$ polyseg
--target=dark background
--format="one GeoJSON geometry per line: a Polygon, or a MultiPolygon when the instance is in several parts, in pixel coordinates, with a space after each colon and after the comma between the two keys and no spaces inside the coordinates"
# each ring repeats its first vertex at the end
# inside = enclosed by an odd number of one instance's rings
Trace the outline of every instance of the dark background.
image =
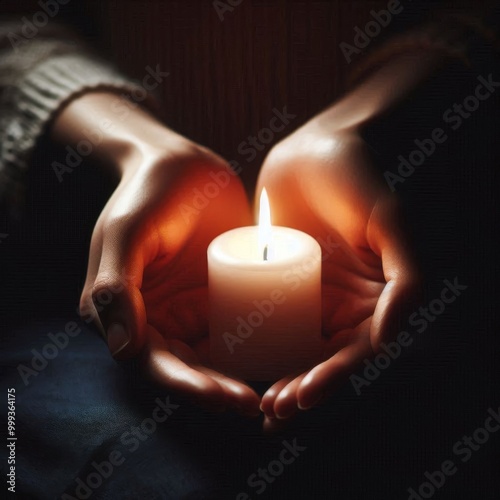
{"type": "MultiPolygon", "coordinates": [[[[439,296],[445,278],[466,284],[469,288],[423,333],[417,335],[409,351],[357,398],[349,385],[327,405],[303,415],[284,433],[309,447],[260,497],[272,498],[407,499],[407,487],[416,487],[446,459],[454,460],[459,469],[432,498],[500,499],[500,433],[494,434],[465,464],[451,451],[456,442],[484,424],[488,408],[499,409],[498,233],[499,89],[443,144],[399,189],[425,275],[426,293],[423,304],[439,296]]],[[[238,145],[270,122],[273,108],[286,108],[297,116],[276,142],[341,95],[360,54],[348,65],[338,45],[343,41],[352,43],[354,26],[365,26],[371,9],[385,8],[388,2],[261,2],[245,0],[220,22],[211,2],[114,1],[73,3],[64,14],[91,44],[135,78],[142,79],[146,66],[158,65],[171,74],[159,88],[165,121],[173,128],[244,166],[242,176],[250,194],[267,148],[250,164],[238,152],[238,145]]],[[[14,223],[3,216],[0,232],[10,235],[0,243],[0,321],[4,376],[1,387],[21,386],[16,369],[20,359],[29,359],[29,349],[45,345],[47,334],[74,318],[84,276],[92,226],[113,184],[102,180],[102,173],[87,160],[59,184],[49,164],[62,153],[41,142],[30,170],[27,206],[21,220],[14,223]]],[[[19,454],[26,465],[17,482],[25,498],[51,498],[68,490],[94,454],[99,455],[120,431],[148,415],[158,391],[116,367],[97,338],[80,336],[29,388],[19,387],[19,454]],[[74,416],[85,410],[95,416],[91,426],[74,416]],[[135,419],[116,410],[124,405],[137,411],[135,419]],[[47,476],[49,464],[55,467],[51,481],[47,476]],[[77,401],[68,396],[75,390],[77,401]]],[[[222,488],[218,498],[233,498],[246,488],[247,476],[276,457],[282,436],[260,437],[259,422],[248,423],[236,417],[200,416],[185,403],[171,425],[129,460],[130,469],[118,471],[92,498],[187,498],[161,487],[185,473],[187,482],[194,462],[222,488]]],[[[500,81],[500,61],[491,44],[476,36],[469,46],[469,66],[455,60],[441,70],[403,103],[365,129],[364,133],[380,172],[397,169],[397,156],[414,150],[413,140],[428,138],[435,127],[447,127],[442,120],[443,111],[473,93],[479,74],[500,81]]],[[[373,50],[382,40],[429,17],[430,2],[401,2],[405,9],[368,49],[373,50]]],[[[17,11],[36,2],[1,2],[0,9],[17,11]]],[[[496,28],[499,8],[485,22],[496,28]]],[[[200,491],[190,498],[203,498],[200,491]]]]}

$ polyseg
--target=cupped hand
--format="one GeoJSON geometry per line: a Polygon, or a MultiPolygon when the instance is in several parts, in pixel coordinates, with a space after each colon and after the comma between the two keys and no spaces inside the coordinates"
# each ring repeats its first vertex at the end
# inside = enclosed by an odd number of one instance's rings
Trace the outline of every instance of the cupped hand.
{"type": "Polygon", "coordinates": [[[182,394],[202,406],[215,411],[234,409],[248,415],[258,414],[260,400],[253,390],[242,382],[227,377],[208,368],[207,279],[206,247],[215,236],[229,229],[250,223],[251,216],[245,192],[239,180],[227,164],[210,151],[166,129],[163,145],[133,147],[120,155],[122,178],[98,219],[92,237],[87,275],[81,299],[81,311],[93,314],[107,341],[112,355],[118,360],[139,357],[146,372],[157,382],[168,389],[182,394]]]}
{"type": "Polygon", "coordinates": [[[304,373],[290,375],[275,383],[263,396],[261,407],[268,418],[288,418],[299,409],[307,409],[317,404],[330,394],[363,364],[364,360],[372,357],[398,334],[399,321],[408,317],[406,312],[419,292],[419,275],[409,244],[397,199],[390,191],[372,165],[367,148],[356,129],[339,130],[327,111],[319,115],[273,148],[265,161],[258,180],[257,197],[264,186],[269,194],[273,224],[291,227],[301,230],[318,239],[323,248],[322,276],[323,324],[323,361],[304,373]]]}

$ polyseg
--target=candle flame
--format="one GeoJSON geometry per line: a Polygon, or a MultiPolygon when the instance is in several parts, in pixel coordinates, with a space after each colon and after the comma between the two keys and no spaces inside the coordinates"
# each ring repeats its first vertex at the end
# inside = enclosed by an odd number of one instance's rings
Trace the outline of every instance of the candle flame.
{"type": "Polygon", "coordinates": [[[271,242],[271,218],[269,201],[266,189],[263,187],[260,198],[259,221],[259,251],[263,256],[263,260],[269,260],[270,252],[269,246],[271,242]]]}

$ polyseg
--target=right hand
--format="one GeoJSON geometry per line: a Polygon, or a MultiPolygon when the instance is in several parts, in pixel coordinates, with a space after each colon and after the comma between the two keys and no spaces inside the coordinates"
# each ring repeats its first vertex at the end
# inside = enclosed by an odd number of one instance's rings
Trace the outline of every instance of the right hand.
{"type": "MultiPolygon", "coordinates": [[[[92,235],[86,280],[81,298],[81,312],[94,317],[116,360],[139,358],[144,369],[156,382],[172,391],[183,394],[203,407],[217,411],[233,409],[247,415],[258,415],[260,399],[254,391],[243,382],[226,377],[208,367],[207,278],[207,247],[214,237],[227,230],[251,223],[251,213],[243,186],[228,164],[211,151],[190,141],[161,125],[138,108],[127,123],[120,123],[113,131],[113,137],[105,137],[95,154],[114,159],[121,179],[98,219],[92,235]]],[[[106,116],[106,94],[90,94],[75,101],[64,110],[56,126],[63,127],[62,136],[79,138],[78,131],[97,115],[106,116]]]]}

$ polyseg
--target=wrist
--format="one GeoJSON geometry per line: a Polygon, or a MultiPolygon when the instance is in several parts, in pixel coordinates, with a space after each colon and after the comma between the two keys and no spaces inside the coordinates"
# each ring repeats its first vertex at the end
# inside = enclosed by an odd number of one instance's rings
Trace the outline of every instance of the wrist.
{"type": "Polygon", "coordinates": [[[112,91],[91,91],[73,100],[57,115],[50,129],[50,136],[53,141],[62,145],[84,150],[85,154],[104,167],[110,169],[121,177],[141,166],[143,157],[153,156],[155,152],[177,144],[187,140],[162,124],[145,110],[133,102],[125,101],[112,91]]]}
{"type": "MultiPolygon", "coordinates": [[[[150,134],[145,137],[138,137],[134,135],[129,138],[121,139],[120,145],[114,144],[113,149],[113,159],[114,167],[122,182],[137,174],[144,176],[152,175],[160,178],[165,175],[169,177],[172,172],[185,163],[195,158],[199,158],[207,153],[202,151],[201,147],[166,127],[158,130],[149,130],[150,134]]],[[[145,127],[144,131],[149,132],[145,127]]]]}

